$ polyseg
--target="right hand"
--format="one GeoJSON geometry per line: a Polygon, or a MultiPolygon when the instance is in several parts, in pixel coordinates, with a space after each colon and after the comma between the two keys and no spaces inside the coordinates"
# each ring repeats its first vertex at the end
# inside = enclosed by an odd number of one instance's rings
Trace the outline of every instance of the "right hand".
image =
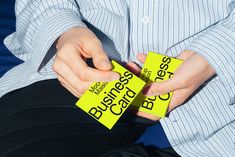
{"type": "Polygon", "coordinates": [[[111,71],[112,67],[107,55],[104,51],[101,43],[94,33],[87,28],[81,27],[70,29],[70,30],[62,34],[58,40],[56,45],[57,51],[54,63],[53,64],[53,70],[57,73],[57,77],[61,84],[74,95],[78,98],[82,96],[87,89],[88,89],[92,82],[107,82],[119,79],[119,74],[111,71]],[[91,58],[95,67],[96,68],[89,67],[86,62],[87,58],[91,58]]]}

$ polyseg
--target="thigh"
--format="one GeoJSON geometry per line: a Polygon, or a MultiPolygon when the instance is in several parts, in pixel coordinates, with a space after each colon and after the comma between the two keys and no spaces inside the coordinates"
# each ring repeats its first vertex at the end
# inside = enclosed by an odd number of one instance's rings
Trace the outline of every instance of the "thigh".
{"type": "Polygon", "coordinates": [[[67,156],[68,151],[76,156],[83,154],[87,157],[102,153],[106,150],[122,145],[127,145],[133,143],[144,130],[146,125],[134,122],[135,116],[126,112],[115,127],[111,131],[107,129],[102,125],[75,106],[77,99],[61,86],[57,80],[49,80],[36,83],[29,86],[12,92],[4,96],[0,100],[0,156],[23,156],[25,157],[34,155],[34,157],[41,156],[46,157],[46,155],[41,152],[46,149],[45,153],[49,156],[67,156]]]}

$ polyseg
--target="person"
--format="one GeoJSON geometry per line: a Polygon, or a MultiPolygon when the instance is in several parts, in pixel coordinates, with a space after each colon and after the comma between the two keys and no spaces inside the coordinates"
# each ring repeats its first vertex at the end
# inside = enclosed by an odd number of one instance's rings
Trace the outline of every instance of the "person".
{"type": "MultiPolygon", "coordinates": [[[[115,127],[110,131],[109,131],[79,110],[75,105],[77,98],[62,88],[57,80],[49,80],[47,81],[42,81],[18,90],[9,93],[3,96],[0,100],[1,105],[0,110],[1,117],[0,120],[0,156],[11,156],[15,157],[18,156],[23,157],[32,156],[36,157],[43,156],[43,157],[50,156],[83,156],[90,157],[97,156],[108,150],[118,146],[132,144],[145,128],[146,124],[136,123],[132,120],[137,118],[132,115],[124,115],[115,127]]],[[[2,42],[4,38],[8,34],[15,31],[14,0],[8,1],[4,0],[0,2],[0,74],[0,78],[7,71],[8,71],[13,67],[22,63],[22,61],[12,55],[6,48],[2,42]]],[[[162,137],[165,137],[165,143],[160,142],[163,147],[169,146],[164,133],[159,123],[158,127],[159,133],[162,133],[162,137]]],[[[10,78],[5,76],[3,77],[10,78]]]]}
{"type": "MultiPolygon", "coordinates": [[[[118,75],[111,71],[110,59],[114,59],[120,62],[127,62],[127,66],[134,72],[138,73],[140,69],[137,64],[142,65],[149,51],[153,51],[182,59],[184,63],[179,67],[172,78],[167,81],[150,84],[144,88],[143,93],[147,95],[159,95],[174,91],[169,108],[169,116],[159,120],[172,147],[167,154],[173,156],[213,156],[234,156],[235,152],[234,147],[234,122],[235,116],[234,102],[235,84],[234,77],[235,73],[234,66],[234,13],[234,0],[224,1],[220,0],[212,1],[155,1],[149,0],[127,1],[69,0],[29,1],[25,0],[18,0],[16,5],[17,31],[7,38],[5,42],[9,49],[26,62],[7,72],[0,80],[0,92],[1,100],[5,105],[1,105],[1,112],[4,111],[4,119],[12,114],[12,110],[21,109],[19,100],[27,100],[30,105],[34,99],[34,108],[40,108],[36,102],[49,108],[53,97],[58,104],[63,104],[57,108],[62,108],[64,102],[59,99],[65,93],[57,95],[62,89],[45,81],[30,85],[36,82],[57,77],[61,84],[76,97],[80,97],[93,81],[109,81],[117,79],[118,75]],[[50,95],[43,94],[46,90],[51,90],[50,95]],[[92,58],[93,66],[87,63],[92,58]],[[31,92],[39,88],[40,92],[31,92]],[[12,91],[27,86],[21,90],[12,91]]],[[[159,149],[156,137],[158,133],[153,126],[150,126],[139,139],[136,143],[141,144],[132,146],[129,144],[120,148],[108,150],[104,156],[108,157],[123,156],[160,156],[163,149],[159,149]]],[[[156,121],[160,118],[138,112],[137,115],[156,121]]],[[[14,131],[14,119],[7,129],[14,131]]],[[[5,140],[9,143],[8,148],[12,145],[20,146],[10,140],[5,140]]],[[[14,155],[24,152],[29,149],[22,151],[14,151],[14,155]]],[[[22,113],[23,120],[28,117],[22,113]]],[[[83,150],[84,146],[76,149],[83,150]]],[[[87,116],[81,114],[81,118],[87,116]]],[[[40,147],[34,146],[34,150],[40,147]]]]}

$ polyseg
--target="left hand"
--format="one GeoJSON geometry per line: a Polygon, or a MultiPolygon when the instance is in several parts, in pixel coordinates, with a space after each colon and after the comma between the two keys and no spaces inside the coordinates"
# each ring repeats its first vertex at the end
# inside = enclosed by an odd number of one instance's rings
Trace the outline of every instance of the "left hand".
{"type": "MultiPolygon", "coordinates": [[[[174,73],[173,77],[165,81],[161,82],[155,82],[146,86],[143,90],[143,94],[147,96],[154,96],[159,95],[166,94],[170,92],[174,92],[172,97],[169,105],[168,112],[172,111],[175,108],[183,104],[187,98],[191,96],[195,91],[198,87],[199,87],[207,80],[212,77],[215,73],[215,71],[205,59],[199,55],[191,51],[187,50],[181,53],[177,58],[180,59],[184,60],[184,61],[181,65],[174,73]]],[[[137,112],[137,115],[153,120],[158,120],[161,118],[156,116],[151,115],[141,112],[137,112]]],[[[143,63],[145,62],[146,56],[145,54],[138,54],[137,58],[143,63]]],[[[132,63],[129,63],[129,65],[132,65],[133,69],[137,69],[134,67],[132,63]]]]}

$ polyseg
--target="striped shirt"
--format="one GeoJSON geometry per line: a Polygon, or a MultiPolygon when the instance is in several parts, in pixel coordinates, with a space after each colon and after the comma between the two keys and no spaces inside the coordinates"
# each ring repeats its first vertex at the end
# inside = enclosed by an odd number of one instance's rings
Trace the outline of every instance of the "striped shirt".
{"type": "Polygon", "coordinates": [[[169,141],[172,146],[180,156],[199,157],[235,157],[235,39],[235,0],[118,0],[48,0],[44,1],[40,0],[16,0],[16,32],[12,34],[5,39],[5,43],[9,50],[25,62],[7,72],[4,76],[0,78],[0,96],[1,96],[11,91],[28,85],[40,80],[56,78],[51,68],[53,62],[55,51],[54,43],[61,34],[71,28],[80,26],[83,27],[89,27],[99,38],[102,42],[105,52],[113,59],[120,61],[133,61],[139,63],[135,57],[137,53],[141,52],[146,53],[149,51],[153,51],[170,56],[176,56],[185,49],[191,50],[206,58],[211,65],[215,69],[217,76],[203,84],[195,95],[183,105],[172,111],[168,118],[164,118],[160,120],[169,141]]]}

